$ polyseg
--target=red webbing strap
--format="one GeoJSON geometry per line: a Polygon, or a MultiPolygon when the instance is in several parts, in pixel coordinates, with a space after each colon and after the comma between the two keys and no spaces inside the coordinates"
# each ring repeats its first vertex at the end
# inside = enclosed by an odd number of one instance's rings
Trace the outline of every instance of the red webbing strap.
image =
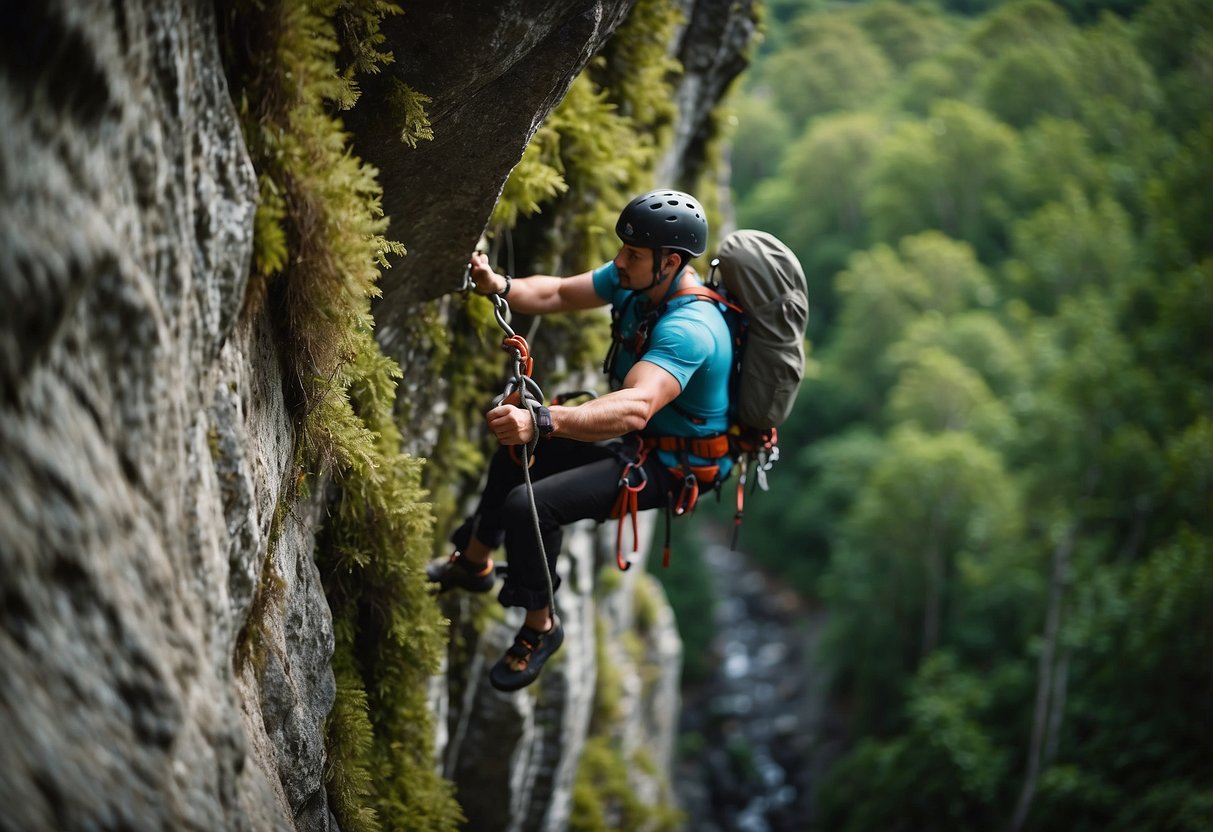
{"type": "Polygon", "coordinates": [[[664,524],[665,528],[663,549],[662,556],[662,567],[668,570],[671,557],[671,537],[672,507],[670,501],[667,501],[664,514],[664,524]]]}
{"type": "Polygon", "coordinates": [[[728,300],[717,292],[701,284],[696,284],[677,291],[664,302],[663,306],[668,306],[669,302],[678,298],[692,295],[704,300],[714,301],[738,312],[744,311],[738,305],[728,300]]]}
{"type": "Polygon", "coordinates": [[[620,475],[618,495],[610,516],[618,519],[616,550],[616,560],[619,570],[624,571],[630,568],[631,562],[624,557],[622,540],[624,530],[625,518],[630,515],[633,535],[633,552],[639,547],[638,516],[638,496],[647,484],[647,475],[643,469],[643,465],[651,446],[647,441],[642,443],[634,460],[626,462],[620,475]],[[637,474],[637,483],[632,485],[632,473],[637,474]]]}
{"type": "Polygon", "coordinates": [[[747,471],[747,456],[742,454],[737,463],[739,474],[738,484],[736,492],[736,508],[730,549],[736,551],[744,510],[744,495],[747,471]]]}
{"type": "Polygon", "coordinates": [[[689,438],[668,436],[656,438],[656,446],[661,450],[673,453],[687,452],[708,459],[717,459],[730,455],[730,439],[728,434],[720,434],[712,437],[689,438]]]}

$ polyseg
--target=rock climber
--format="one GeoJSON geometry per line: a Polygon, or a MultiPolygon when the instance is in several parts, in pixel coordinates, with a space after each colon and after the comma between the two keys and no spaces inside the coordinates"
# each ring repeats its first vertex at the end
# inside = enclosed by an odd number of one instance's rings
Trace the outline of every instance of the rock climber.
{"type": "Polygon", "coordinates": [[[487,424],[501,446],[492,459],[476,513],[451,536],[455,550],[449,559],[431,565],[427,576],[441,587],[486,592],[494,587],[493,551],[504,543],[509,566],[498,600],[505,606],[525,608],[525,620],[512,645],[490,671],[490,682],[499,690],[514,691],[532,683],[563,640],[563,625],[550,605],[549,587],[559,587],[556,565],[564,525],[582,519],[604,520],[611,516],[619,494],[622,466],[639,463],[632,479],[645,485],[635,496],[635,510],[670,506],[686,485],[690,468],[707,478],[723,478],[732,464],[720,440],[727,429],[733,345],[726,321],[712,303],[695,303],[685,292],[701,284],[688,262],[707,251],[708,224],[702,206],[690,195],[674,190],[657,190],[636,197],[622,210],[615,228],[622,245],[614,259],[589,272],[567,277],[537,275],[516,280],[493,271],[482,253],[473,254],[469,272],[477,292],[503,296],[517,313],[539,315],[611,305],[614,343],[606,367],[613,391],[580,405],[540,407],[534,418],[528,409],[504,403],[486,413],[487,424]],[[539,434],[530,475],[545,565],[536,538],[536,525],[522,470],[506,449],[531,442],[539,434]]]}

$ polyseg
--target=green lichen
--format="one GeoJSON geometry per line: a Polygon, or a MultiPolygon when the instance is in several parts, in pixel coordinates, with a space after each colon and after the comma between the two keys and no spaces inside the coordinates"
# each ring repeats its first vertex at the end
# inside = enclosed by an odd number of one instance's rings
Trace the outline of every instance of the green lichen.
{"type": "Polygon", "coordinates": [[[670,832],[683,828],[686,818],[673,804],[668,788],[663,789],[664,799],[654,806],[641,801],[631,779],[633,770],[641,771],[648,776],[657,776],[653,762],[643,751],[638,751],[629,757],[606,737],[598,736],[589,739],[583,752],[573,791],[573,801],[569,824],[570,832],[608,832],[619,829],[670,832]]]}
{"type": "Polygon", "coordinates": [[[658,621],[661,607],[664,601],[660,593],[659,585],[656,579],[646,574],[638,577],[634,585],[634,594],[633,598],[635,623],[637,632],[642,638],[653,634],[658,621]]]}
{"type": "MultiPolygon", "coordinates": [[[[644,643],[636,632],[612,632],[605,618],[600,615],[596,618],[595,648],[597,675],[587,743],[579,762],[574,788],[570,828],[574,832],[600,832],[613,829],[673,830],[681,828],[685,820],[675,806],[666,773],[658,771],[650,756],[641,749],[627,754],[620,741],[618,725],[630,716],[624,712],[623,668],[630,668],[641,675],[644,697],[649,697],[663,669],[647,663],[644,643]],[[639,800],[633,779],[637,772],[660,785],[661,799],[655,804],[646,804],[639,800]]],[[[638,609],[653,600],[653,588],[649,588],[637,594],[638,609]]],[[[642,575],[636,586],[645,586],[651,578],[642,575]]]]}
{"type": "MultiPolygon", "coordinates": [[[[446,642],[446,626],[421,575],[431,548],[432,513],[421,483],[422,461],[400,452],[401,438],[392,416],[395,386],[386,380],[399,373],[393,362],[376,353],[368,331],[366,347],[355,366],[363,371],[349,383],[351,409],[376,438],[375,444],[354,459],[332,504],[333,520],[318,542],[318,558],[334,619],[336,642],[334,669],[353,701],[329,727],[331,758],[345,762],[330,772],[330,792],[358,796],[360,784],[373,784],[366,802],[350,800],[363,822],[369,815],[361,810],[370,803],[385,829],[454,829],[462,819],[449,786],[434,770],[433,721],[426,698],[426,682],[439,668],[446,642]],[[369,728],[351,749],[345,732],[364,694],[369,728]]],[[[342,818],[343,829],[374,827],[342,818]]]]}
{"type": "Polygon", "coordinates": [[[384,66],[394,62],[394,54],[379,50],[386,40],[381,31],[382,22],[386,17],[403,13],[402,9],[395,4],[381,0],[363,0],[362,2],[339,5],[336,10],[334,21],[339,40],[344,48],[345,65],[336,73],[344,89],[334,97],[334,102],[342,111],[352,108],[360,97],[359,76],[378,74],[384,66]]]}
{"type": "Polygon", "coordinates": [[[609,627],[600,614],[596,619],[595,644],[595,658],[597,671],[590,727],[590,735],[603,735],[623,717],[622,709],[623,686],[617,657],[612,656],[609,627]]]}

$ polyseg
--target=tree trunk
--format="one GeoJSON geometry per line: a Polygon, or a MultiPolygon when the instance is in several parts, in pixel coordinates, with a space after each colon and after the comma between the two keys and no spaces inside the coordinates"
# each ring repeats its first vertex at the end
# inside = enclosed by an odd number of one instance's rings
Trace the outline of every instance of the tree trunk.
{"type": "Polygon", "coordinates": [[[1054,658],[1060,626],[1064,589],[1068,577],[1069,561],[1077,536],[1079,521],[1074,519],[1054,549],[1048,604],[1040,658],[1031,736],[1024,782],[1009,828],[1009,832],[1021,832],[1033,799],[1040,771],[1046,732],[1050,722],[1050,707],[1054,685],[1054,658]]]}
{"type": "Polygon", "coordinates": [[[1060,731],[1063,720],[1067,694],[1068,676],[1068,670],[1072,650],[1067,647],[1062,653],[1055,671],[1052,692],[1051,711],[1043,753],[1043,765],[1048,766],[1055,760],[1059,744],[1060,731]]]}
{"type": "Polygon", "coordinates": [[[937,508],[932,514],[930,527],[927,538],[927,548],[925,560],[926,581],[923,626],[920,658],[924,659],[938,646],[943,601],[945,564],[940,538],[940,512],[937,508]]]}

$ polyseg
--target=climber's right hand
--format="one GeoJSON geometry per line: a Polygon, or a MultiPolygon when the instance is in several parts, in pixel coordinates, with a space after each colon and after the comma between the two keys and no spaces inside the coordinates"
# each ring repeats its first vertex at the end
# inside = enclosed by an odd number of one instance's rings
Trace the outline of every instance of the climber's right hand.
{"type": "Polygon", "coordinates": [[[498,274],[489,266],[487,255],[481,252],[474,252],[469,263],[469,273],[476,291],[481,294],[498,294],[505,290],[506,281],[504,277],[498,274]]]}

